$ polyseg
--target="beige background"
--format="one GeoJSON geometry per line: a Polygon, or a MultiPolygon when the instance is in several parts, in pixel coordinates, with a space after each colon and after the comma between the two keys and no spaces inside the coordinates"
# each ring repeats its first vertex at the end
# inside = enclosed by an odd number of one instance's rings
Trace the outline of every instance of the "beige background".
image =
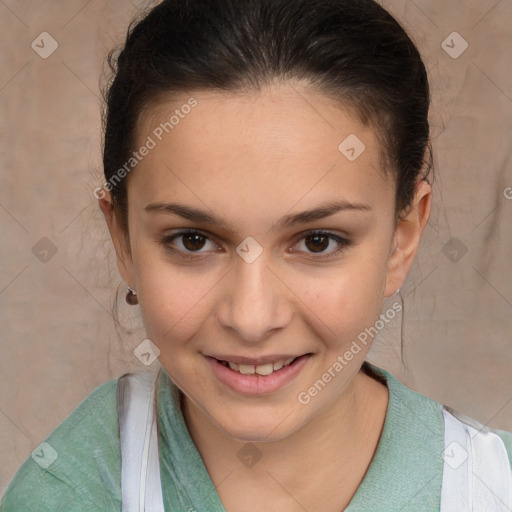
{"type": "MultiPolygon", "coordinates": [[[[0,495],[23,460],[97,385],[142,365],[132,352],[144,337],[136,313],[120,300],[121,328],[116,331],[110,308],[119,282],[109,238],[91,191],[101,182],[99,79],[104,57],[112,45],[121,42],[137,5],[126,0],[46,0],[0,0],[1,53],[0,58],[0,231],[0,319],[2,327],[0,361],[0,495]],[[58,48],[47,60],[40,57],[30,46],[42,32],[48,32],[58,43],[58,48]],[[32,248],[49,249],[48,237],[58,251],[45,262],[36,257],[32,248]]],[[[512,261],[512,198],[511,148],[512,118],[512,73],[509,59],[512,49],[512,0],[477,0],[390,0],[382,2],[409,28],[425,57],[432,81],[433,99],[432,121],[436,161],[435,208],[416,264],[402,292],[405,314],[382,332],[372,349],[370,360],[391,372],[410,387],[496,428],[512,430],[512,280],[509,268],[512,261]],[[455,60],[441,47],[443,41],[455,30],[470,44],[467,50],[455,60]],[[461,241],[454,254],[443,248],[453,236],[461,241]]],[[[459,42],[446,42],[458,50],[459,42]]]]}

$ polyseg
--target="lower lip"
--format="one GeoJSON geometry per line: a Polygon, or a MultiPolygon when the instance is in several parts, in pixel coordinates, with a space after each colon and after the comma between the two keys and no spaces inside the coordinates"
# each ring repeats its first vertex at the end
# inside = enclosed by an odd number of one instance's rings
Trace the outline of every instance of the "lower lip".
{"type": "Polygon", "coordinates": [[[263,376],[256,374],[242,374],[225,366],[214,358],[206,356],[212,368],[214,373],[218,379],[220,381],[236,392],[249,395],[264,395],[272,393],[278,390],[287,384],[297,376],[303,367],[306,361],[311,357],[310,353],[297,358],[293,363],[269,375],[263,376]]]}

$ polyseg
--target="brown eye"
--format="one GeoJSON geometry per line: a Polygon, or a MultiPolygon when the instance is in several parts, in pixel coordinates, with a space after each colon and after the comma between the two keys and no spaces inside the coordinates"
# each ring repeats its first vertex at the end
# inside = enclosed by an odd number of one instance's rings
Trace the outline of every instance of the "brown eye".
{"type": "Polygon", "coordinates": [[[192,233],[188,234],[182,235],[183,245],[187,250],[192,251],[196,251],[201,249],[205,246],[206,237],[200,234],[196,233],[192,233]]]}
{"type": "Polygon", "coordinates": [[[315,252],[321,252],[325,250],[329,246],[330,240],[327,236],[323,235],[310,235],[305,239],[307,240],[305,244],[310,251],[315,252]]]}
{"type": "Polygon", "coordinates": [[[209,251],[208,244],[211,244],[211,248],[215,253],[219,248],[210,238],[209,236],[201,232],[193,230],[185,230],[165,236],[160,242],[167,250],[177,255],[190,258],[198,256],[206,256],[209,251]]]}
{"type": "Polygon", "coordinates": [[[327,231],[314,231],[305,234],[300,240],[298,245],[304,245],[299,251],[311,255],[317,255],[316,259],[333,256],[348,248],[353,243],[348,239],[344,238],[334,233],[327,231]]]}

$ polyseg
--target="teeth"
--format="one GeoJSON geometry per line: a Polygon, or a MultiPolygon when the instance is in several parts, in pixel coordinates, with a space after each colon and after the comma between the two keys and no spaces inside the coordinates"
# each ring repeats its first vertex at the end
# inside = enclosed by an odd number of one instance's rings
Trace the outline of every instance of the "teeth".
{"type": "Polygon", "coordinates": [[[282,361],[279,362],[275,362],[273,365],[273,370],[276,371],[284,367],[284,362],[282,361]]]}
{"type": "Polygon", "coordinates": [[[290,363],[296,358],[292,357],[284,361],[280,361],[257,366],[251,365],[238,364],[230,362],[227,363],[231,369],[238,372],[242,374],[250,375],[255,373],[262,376],[266,376],[269,375],[275,371],[277,371],[290,364],[290,363]]]}
{"type": "Polygon", "coordinates": [[[239,364],[239,369],[238,371],[243,374],[254,374],[255,372],[255,366],[251,365],[245,365],[241,364],[240,366],[239,364]]]}
{"type": "Polygon", "coordinates": [[[273,364],[272,363],[268,363],[268,364],[257,366],[255,368],[255,372],[260,375],[264,376],[269,375],[274,372],[273,368],[273,364]]]}

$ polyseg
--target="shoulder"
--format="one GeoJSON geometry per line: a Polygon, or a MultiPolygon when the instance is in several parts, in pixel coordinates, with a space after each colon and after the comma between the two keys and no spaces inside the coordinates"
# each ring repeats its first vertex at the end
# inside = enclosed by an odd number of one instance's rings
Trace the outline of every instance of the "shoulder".
{"type": "Polygon", "coordinates": [[[117,380],[112,380],[96,388],[52,433],[47,439],[36,448],[18,471],[7,489],[0,506],[1,512],[12,512],[16,511],[35,512],[81,511],[86,510],[116,511],[121,509],[120,484],[120,459],[116,402],[117,380]]]}
{"type": "Polygon", "coordinates": [[[512,469],[512,432],[509,432],[501,430],[496,429],[494,432],[496,434],[500,437],[504,444],[507,451],[510,463],[512,469]]]}

